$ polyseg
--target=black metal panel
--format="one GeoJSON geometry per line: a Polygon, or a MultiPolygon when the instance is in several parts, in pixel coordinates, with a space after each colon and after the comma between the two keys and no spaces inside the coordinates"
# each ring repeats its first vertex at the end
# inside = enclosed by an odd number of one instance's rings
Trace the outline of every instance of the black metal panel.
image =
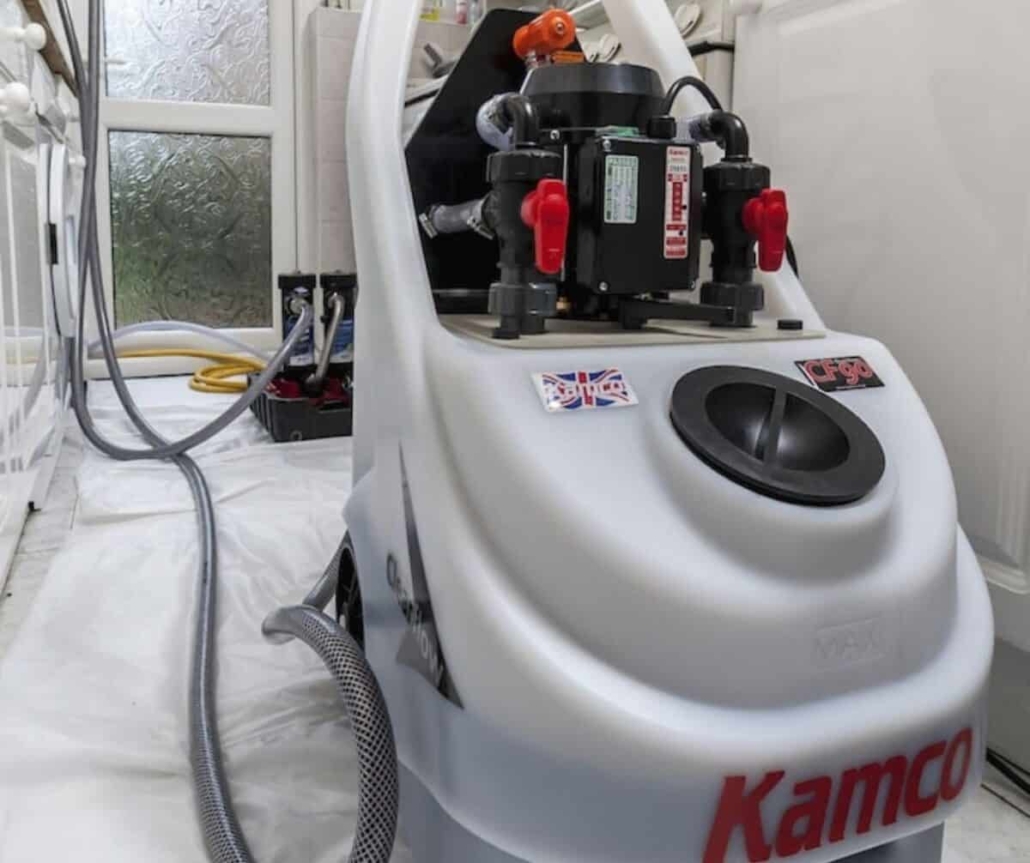
{"type": "MultiPolygon", "coordinates": [[[[512,42],[515,32],[535,18],[537,13],[495,10],[484,18],[448,80],[408,144],[406,154],[416,213],[422,213],[434,204],[455,204],[485,196],[490,190],[486,177],[486,160],[493,150],[480,139],[475,127],[476,115],[481,105],[494,95],[520,90],[526,75],[525,63],[513,53],[512,42]]],[[[482,311],[486,311],[486,292],[497,276],[498,245],[472,233],[421,240],[433,291],[482,291],[482,311]]]]}
{"type": "Polygon", "coordinates": [[[698,148],[692,148],[692,180],[690,184],[688,254],[687,259],[666,259],[665,254],[666,176],[668,150],[671,142],[629,137],[613,137],[588,141],[579,152],[577,192],[578,196],[574,238],[576,279],[580,287],[609,296],[690,290],[695,287],[700,268],[702,201],[702,157],[698,148]],[[637,219],[633,224],[611,223],[605,217],[606,163],[609,158],[622,156],[636,159],[639,167],[637,219]],[[608,287],[603,291],[598,287],[603,283],[608,287]]]}

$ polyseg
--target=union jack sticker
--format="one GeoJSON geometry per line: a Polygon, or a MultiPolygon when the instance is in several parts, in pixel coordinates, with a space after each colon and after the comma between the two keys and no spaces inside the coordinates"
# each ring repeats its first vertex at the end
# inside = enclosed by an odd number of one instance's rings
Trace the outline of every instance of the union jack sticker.
{"type": "Polygon", "coordinates": [[[533,380],[546,410],[553,413],[636,406],[638,402],[636,395],[625,375],[617,367],[595,371],[576,371],[561,373],[541,373],[533,375],[533,380]]]}

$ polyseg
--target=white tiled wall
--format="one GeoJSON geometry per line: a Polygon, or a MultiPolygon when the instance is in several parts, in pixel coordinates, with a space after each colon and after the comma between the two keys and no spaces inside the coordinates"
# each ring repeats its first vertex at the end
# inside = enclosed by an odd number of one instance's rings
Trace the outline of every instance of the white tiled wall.
{"type": "MultiPolygon", "coordinates": [[[[345,144],[347,99],[351,68],[361,15],[355,12],[319,7],[310,16],[305,41],[311,72],[311,84],[308,110],[313,111],[311,154],[315,166],[313,188],[317,244],[316,261],[319,272],[337,270],[356,272],[356,266],[352,233],[352,217],[349,201],[345,144]]],[[[460,52],[468,37],[468,28],[448,24],[422,22],[410,67],[411,78],[424,78],[428,73],[421,59],[422,47],[429,40],[446,52],[460,52]]]]}

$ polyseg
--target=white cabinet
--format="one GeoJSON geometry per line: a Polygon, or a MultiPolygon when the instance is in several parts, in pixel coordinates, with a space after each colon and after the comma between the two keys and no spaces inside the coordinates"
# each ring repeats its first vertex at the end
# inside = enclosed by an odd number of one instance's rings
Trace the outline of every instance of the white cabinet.
{"type": "MultiPolygon", "coordinates": [[[[55,327],[53,286],[51,279],[51,234],[49,223],[50,161],[61,129],[39,121],[36,110],[45,107],[51,119],[61,119],[49,111],[56,91],[54,81],[38,56],[21,43],[0,37],[0,103],[9,86],[28,86],[35,99],[28,111],[15,110],[9,103],[0,108],[0,584],[4,578],[30,504],[42,507],[60,444],[66,400],[61,341],[55,327]]],[[[0,0],[0,27],[21,27],[26,23],[19,0],[0,0]]],[[[55,229],[54,239],[58,245],[64,232],[55,229]]]]}

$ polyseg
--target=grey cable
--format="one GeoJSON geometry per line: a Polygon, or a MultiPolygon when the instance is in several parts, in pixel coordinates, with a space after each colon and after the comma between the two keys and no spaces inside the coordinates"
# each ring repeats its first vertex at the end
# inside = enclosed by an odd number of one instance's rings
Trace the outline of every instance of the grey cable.
{"type": "MultiPolygon", "coordinates": [[[[217,544],[213,504],[208,486],[197,464],[183,453],[172,458],[186,478],[197,507],[201,557],[196,630],[190,691],[190,719],[191,761],[205,837],[225,836],[239,863],[247,863],[251,858],[226,790],[227,784],[218,741],[214,682],[215,668],[214,631],[217,579],[217,544]]],[[[83,352],[87,281],[92,283],[95,315],[107,365],[120,402],[143,437],[157,449],[167,443],[146,421],[132,399],[115,357],[100,273],[94,202],[99,92],[85,76],[77,39],[65,0],[60,0],[61,14],[68,31],[76,73],[86,108],[81,113],[88,163],[80,224],[84,226],[79,288],[80,310],[75,347],[72,352],[72,405],[88,442],[115,459],[124,458],[122,449],[111,445],[97,430],[88,411],[83,370],[83,352]]],[[[100,2],[92,0],[89,5],[90,68],[99,69],[99,34],[100,2]]],[[[219,853],[214,860],[233,860],[208,840],[209,851],[219,853]]]]}
{"type": "Polygon", "coordinates": [[[326,334],[325,344],[315,372],[305,382],[305,389],[311,394],[316,394],[322,391],[335,345],[337,335],[345,310],[345,304],[343,298],[337,294],[332,297],[333,312],[329,327],[326,334]]]}
{"type": "MultiPolygon", "coordinates": [[[[170,459],[184,474],[196,503],[201,539],[200,581],[190,689],[190,758],[202,830],[210,858],[217,863],[252,863],[253,859],[233,808],[221,754],[217,724],[215,679],[216,663],[217,536],[213,502],[203,474],[186,452],[221,431],[242,413],[271,380],[313,320],[310,306],[265,372],[239,401],[217,420],[181,441],[170,443],[146,421],[132,397],[118,364],[102,283],[95,211],[95,194],[99,120],[99,76],[88,79],[67,0],[58,0],[60,14],[68,36],[74,69],[85,110],[81,111],[87,166],[81,216],[79,293],[80,311],[75,342],[71,355],[72,405],[86,439],[100,451],[117,460],[170,459]],[[125,411],[151,449],[129,451],[106,440],[97,429],[88,410],[84,378],[85,300],[90,285],[103,354],[114,388],[125,411]]],[[[286,625],[295,626],[305,641],[317,649],[336,678],[353,721],[359,749],[361,788],[358,828],[350,860],[362,863],[386,863],[391,855],[397,817],[398,796],[396,755],[388,713],[373,673],[357,645],[330,619],[318,622],[289,609],[283,613],[286,625]]],[[[102,0],[89,0],[89,69],[100,69],[99,42],[102,0]]]]}
{"type": "MultiPolygon", "coordinates": [[[[349,537],[345,537],[332,559],[317,582],[302,601],[301,605],[321,611],[335,598],[343,556],[346,552],[349,544],[349,537]]],[[[263,627],[264,634],[270,642],[281,645],[291,642],[294,637],[285,633],[273,634],[263,627]]]]}

